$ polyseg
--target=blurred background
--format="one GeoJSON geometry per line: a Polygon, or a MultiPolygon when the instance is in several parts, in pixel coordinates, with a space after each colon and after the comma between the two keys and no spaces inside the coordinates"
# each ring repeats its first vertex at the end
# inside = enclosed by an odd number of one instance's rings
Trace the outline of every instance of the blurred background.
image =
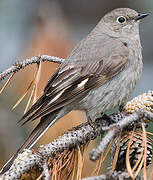
{"type": "MultiPolygon", "coordinates": [[[[151,14],[141,23],[140,30],[143,52],[143,56],[144,68],[142,78],[132,96],[132,97],[147,91],[153,89],[153,34],[153,0],[144,1],[146,0],[125,0],[127,1],[119,0],[93,0],[25,0],[0,0],[0,71],[3,71],[16,61],[41,54],[46,54],[65,58],[78,41],[87,35],[98,22],[105,13],[115,8],[122,7],[130,7],[140,12],[149,13],[151,14]]],[[[7,88],[0,96],[0,165],[2,165],[15,151],[33,128],[36,122],[28,124],[22,127],[16,123],[22,115],[28,98],[25,99],[21,105],[14,110],[11,109],[20,96],[21,96],[32,79],[35,71],[35,64],[20,73],[17,73],[7,88]]],[[[54,125],[44,136],[39,142],[41,144],[47,143],[61,134],[68,129],[87,120],[83,112],[72,112],[54,125]]],[[[37,96],[40,96],[47,81],[51,75],[55,71],[58,66],[57,64],[47,63],[43,63],[38,92],[37,96]]],[[[90,162],[86,168],[83,175],[87,175],[87,173],[94,164],[90,162]]],[[[89,148],[95,145],[92,143],[89,148]]]]}

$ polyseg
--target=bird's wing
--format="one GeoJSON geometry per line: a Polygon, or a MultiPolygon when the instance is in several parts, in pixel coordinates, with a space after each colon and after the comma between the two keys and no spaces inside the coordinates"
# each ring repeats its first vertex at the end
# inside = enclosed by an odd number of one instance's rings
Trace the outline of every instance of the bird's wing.
{"type": "Polygon", "coordinates": [[[70,63],[66,63],[61,67],[56,72],[49,81],[44,90],[44,94],[43,95],[31,108],[23,117],[21,120],[26,119],[24,123],[25,123],[30,120],[34,120],[39,117],[42,117],[68,104],[69,104],[82,97],[91,90],[97,87],[101,86],[118,73],[123,69],[128,60],[128,57],[129,53],[128,49],[122,46],[123,44],[118,48],[120,48],[120,53],[114,52],[113,55],[108,56],[110,57],[104,57],[100,60],[96,61],[88,61],[87,60],[85,64],[79,66],[77,63],[77,65],[70,63]]]}

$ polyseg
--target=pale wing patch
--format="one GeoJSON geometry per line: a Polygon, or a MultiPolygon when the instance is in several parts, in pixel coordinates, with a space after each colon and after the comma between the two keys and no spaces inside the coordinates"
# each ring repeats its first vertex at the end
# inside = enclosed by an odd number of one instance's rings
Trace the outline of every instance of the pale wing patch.
{"type": "MultiPolygon", "coordinates": [[[[65,90],[69,88],[71,86],[69,86],[65,88],[60,92],[50,101],[48,105],[54,102],[61,97],[61,96],[65,91],[65,90]]],[[[78,87],[76,88],[81,88],[81,87],[85,86],[85,85],[87,82],[89,78],[88,78],[84,80],[76,86],[78,87]]]]}
{"type": "Polygon", "coordinates": [[[87,82],[89,78],[88,78],[84,80],[76,86],[78,87],[79,88],[80,88],[84,86],[87,82]]]}

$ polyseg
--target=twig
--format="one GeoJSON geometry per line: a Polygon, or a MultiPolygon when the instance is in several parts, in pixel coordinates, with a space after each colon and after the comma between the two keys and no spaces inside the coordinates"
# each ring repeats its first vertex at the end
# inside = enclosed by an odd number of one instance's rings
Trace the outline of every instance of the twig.
{"type": "Polygon", "coordinates": [[[47,159],[43,165],[43,172],[40,177],[40,179],[38,178],[37,180],[41,180],[41,176],[42,178],[43,176],[44,180],[50,180],[50,174],[49,173],[47,159]]]}
{"type": "Polygon", "coordinates": [[[99,175],[101,176],[97,176],[89,177],[81,179],[82,180],[106,180],[106,175],[99,175]]]}
{"type": "MultiPolygon", "coordinates": [[[[91,177],[89,177],[81,179],[82,180],[130,180],[131,179],[128,174],[127,172],[113,171],[109,171],[106,175],[102,175],[91,177]]],[[[135,180],[142,180],[142,178],[140,177],[136,177],[135,180]]]]}
{"type": "Polygon", "coordinates": [[[26,172],[30,170],[32,167],[36,167],[41,169],[43,166],[44,162],[43,158],[39,155],[35,153],[34,153],[30,150],[24,150],[24,152],[23,153],[18,155],[18,156],[15,160],[12,167],[4,174],[1,177],[0,175],[0,180],[11,180],[16,179],[20,177],[26,172]]]}
{"type": "Polygon", "coordinates": [[[36,64],[34,63],[39,63],[40,61],[45,62],[52,62],[62,64],[60,63],[64,62],[65,59],[56,57],[54,56],[42,55],[38,55],[40,56],[35,56],[31,58],[23,60],[24,61],[20,61],[13,64],[12,66],[1,73],[0,74],[0,81],[4,79],[8,76],[21,70],[22,70],[29,65],[36,64]]]}
{"type": "MultiPolygon", "coordinates": [[[[120,120],[116,123],[112,125],[110,125],[109,127],[105,127],[101,128],[104,130],[108,130],[107,134],[104,137],[100,143],[97,147],[98,148],[93,149],[90,154],[90,159],[94,161],[98,159],[104,151],[109,142],[117,136],[119,132],[121,132],[123,128],[127,127],[128,125],[141,119],[143,119],[145,118],[151,121],[153,120],[153,113],[142,110],[139,110],[139,111],[130,115],[125,116],[124,118],[120,120]]],[[[113,120],[113,115],[111,117],[113,120]]],[[[140,120],[139,123],[141,122],[140,120]]]]}

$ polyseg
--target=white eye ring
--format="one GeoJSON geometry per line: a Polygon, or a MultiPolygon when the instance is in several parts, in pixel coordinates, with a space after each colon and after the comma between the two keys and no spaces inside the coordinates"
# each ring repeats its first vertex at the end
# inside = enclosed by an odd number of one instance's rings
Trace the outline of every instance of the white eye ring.
{"type": "Polygon", "coordinates": [[[124,16],[121,16],[117,17],[116,23],[117,22],[121,24],[124,24],[126,22],[126,18],[124,16]]]}

